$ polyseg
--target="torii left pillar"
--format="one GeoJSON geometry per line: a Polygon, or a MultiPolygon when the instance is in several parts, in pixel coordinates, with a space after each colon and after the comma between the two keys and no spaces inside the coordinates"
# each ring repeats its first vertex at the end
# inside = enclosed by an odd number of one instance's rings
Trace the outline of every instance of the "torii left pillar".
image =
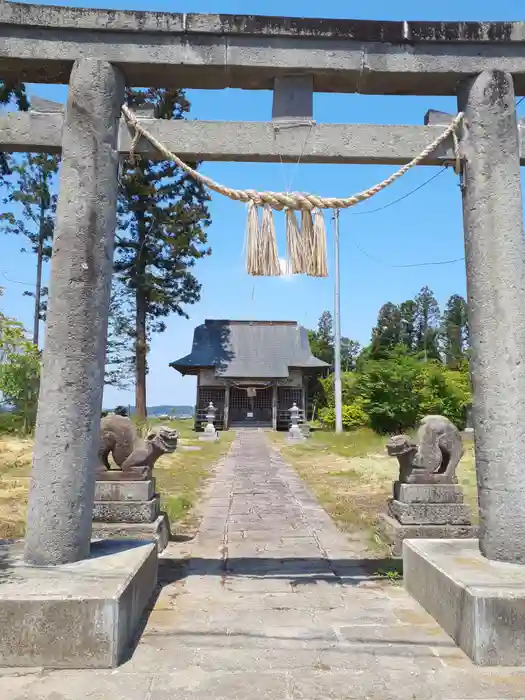
{"type": "Polygon", "coordinates": [[[120,109],[124,96],[124,81],[118,70],[108,62],[91,59],[80,59],[75,62],[71,73],[63,133],[60,187],[52,261],[49,302],[28,511],[24,558],[29,565],[58,565],[86,559],[90,553],[97,453],[99,437],[116,214],[118,157],[117,146],[120,109]]]}

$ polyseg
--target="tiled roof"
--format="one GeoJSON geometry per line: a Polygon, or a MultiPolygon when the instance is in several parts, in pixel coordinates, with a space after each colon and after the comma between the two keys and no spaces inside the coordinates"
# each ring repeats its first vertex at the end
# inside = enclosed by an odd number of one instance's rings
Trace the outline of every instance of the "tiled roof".
{"type": "Polygon", "coordinates": [[[289,377],[289,367],[320,369],[329,365],[311,355],[308,337],[308,331],[296,322],[209,320],[197,327],[194,332],[192,352],[169,365],[185,375],[202,367],[214,367],[217,376],[236,378],[282,378],[289,377]]]}

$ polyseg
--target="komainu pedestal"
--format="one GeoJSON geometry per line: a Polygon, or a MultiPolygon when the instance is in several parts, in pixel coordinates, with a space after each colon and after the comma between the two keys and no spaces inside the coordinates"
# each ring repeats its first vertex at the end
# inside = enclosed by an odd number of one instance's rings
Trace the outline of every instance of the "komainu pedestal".
{"type": "Polygon", "coordinates": [[[159,552],[164,550],[170,540],[170,526],[166,514],[160,512],[160,497],[155,491],[155,478],[140,480],[140,474],[111,470],[97,473],[97,477],[93,515],[93,539],[116,539],[153,540],[157,542],[159,552]]]}
{"type": "Polygon", "coordinates": [[[393,495],[388,504],[388,511],[379,516],[378,531],[382,539],[391,544],[393,556],[401,556],[403,539],[457,539],[476,537],[476,529],[471,522],[470,508],[464,503],[463,490],[457,482],[455,471],[463,453],[461,434],[447,418],[440,416],[427,416],[421,421],[416,444],[406,435],[393,436],[387,444],[387,454],[397,457],[399,464],[399,478],[393,484],[393,495]]]}
{"type": "Polygon", "coordinates": [[[116,415],[104,417],[101,423],[101,435],[99,453],[100,464],[97,470],[95,498],[93,513],[93,538],[120,538],[156,540],[159,552],[166,547],[170,537],[169,521],[165,513],[160,513],[160,499],[155,490],[155,482],[152,472],[156,462],[162,455],[173,452],[177,448],[178,440],[178,432],[162,425],[150,431],[144,440],[138,438],[133,423],[129,418],[116,415]],[[119,469],[110,469],[109,458],[110,453],[119,469]]]}

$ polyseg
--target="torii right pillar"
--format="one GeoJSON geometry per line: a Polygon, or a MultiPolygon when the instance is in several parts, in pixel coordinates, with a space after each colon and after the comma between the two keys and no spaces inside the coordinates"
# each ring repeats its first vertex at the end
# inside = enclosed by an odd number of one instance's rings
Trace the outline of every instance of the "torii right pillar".
{"type": "Polygon", "coordinates": [[[512,75],[501,71],[483,72],[459,87],[459,109],[465,113],[463,138],[461,144],[464,166],[462,194],[466,259],[469,331],[471,351],[471,375],[473,387],[473,420],[479,507],[479,545],[482,554],[491,560],[525,564],[525,249],[520,164],[520,148],[515,96],[512,75]]]}
{"type": "Polygon", "coordinates": [[[463,168],[462,187],[473,403],[473,420],[479,507],[479,540],[405,540],[403,544],[404,586],[477,665],[525,666],[525,249],[520,171],[520,149],[515,97],[512,75],[501,71],[487,71],[461,84],[458,91],[459,108],[465,115],[460,145],[463,168]]]}

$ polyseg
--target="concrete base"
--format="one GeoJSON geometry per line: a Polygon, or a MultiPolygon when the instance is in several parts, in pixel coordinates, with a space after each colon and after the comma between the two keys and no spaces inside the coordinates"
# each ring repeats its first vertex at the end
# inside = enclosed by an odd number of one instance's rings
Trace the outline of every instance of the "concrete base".
{"type": "Polygon", "coordinates": [[[153,498],[155,491],[155,479],[138,481],[97,481],[95,489],[95,501],[148,501],[153,498]]]}
{"type": "Polygon", "coordinates": [[[405,588],[436,620],[458,645],[478,666],[525,666],[525,566],[489,561],[479,553],[478,540],[420,540],[403,543],[403,567],[405,588]]]}
{"type": "Polygon", "coordinates": [[[148,541],[152,541],[157,543],[159,553],[165,549],[171,537],[170,525],[166,513],[161,513],[157,519],[151,523],[117,523],[93,522],[93,539],[126,539],[148,541]]]}
{"type": "Polygon", "coordinates": [[[406,539],[471,539],[476,537],[478,533],[477,527],[472,525],[436,525],[402,524],[394,518],[385,513],[381,513],[378,518],[377,533],[382,540],[391,546],[391,552],[393,556],[398,557],[402,556],[403,541],[406,539]]]}
{"type": "Polygon", "coordinates": [[[393,499],[408,504],[424,504],[463,503],[464,499],[462,486],[455,484],[412,484],[395,481],[393,485],[393,499]]]}
{"type": "Polygon", "coordinates": [[[153,523],[159,515],[160,511],[160,497],[156,495],[148,501],[95,501],[93,511],[93,522],[120,523],[153,523]]]}
{"type": "Polygon", "coordinates": [[[137,629],[142,614],[152,595],[157,579],[157,548],[155,543],[102,541],[93,543],[90,559],[72,564],[50,567],[34,567],[25,565],[22,560],[23,542],[3,542],[0,546],[0,667],[88,668],[112,668],[119,664],[137,629]]]}
{"type": "Polygon", "coordinates": [[[470,509],[467,504],[457,503],[421,503],[416,502],[406,503],[396,500],[390,500],[388,507],[389,514],[396,519],[403,525],[471,525],[471,518],[470,509]]]}

